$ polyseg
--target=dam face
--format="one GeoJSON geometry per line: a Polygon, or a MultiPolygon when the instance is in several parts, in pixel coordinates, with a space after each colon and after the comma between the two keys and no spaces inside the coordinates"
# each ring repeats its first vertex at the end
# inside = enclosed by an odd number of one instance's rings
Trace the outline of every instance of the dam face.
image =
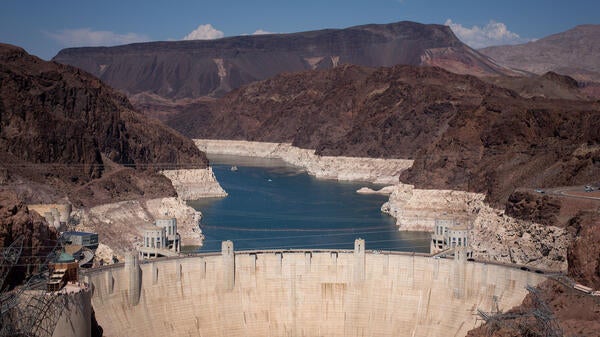
{"type": "Polygon", "coordinates": [[[105,336],[377,336],[463,336],[482,321],[477,319],[477,309],[491,311],[495,301],[503,312],[520,303],[526,294],[526,284],[536,285],[544,279],[542,275],[502,266],[456,260],[439,259],[411,254],[364,252],[364,241],[358,239],[354,250],[336,251],[276,251],[232,252],[232,246],[223,244],[223,253],[174,259],[158,260],[142,264],[130,259],[127,264],[91,271],[86,275],[93,286],[92,302],[99,324],[103,327],[105,336]]]}

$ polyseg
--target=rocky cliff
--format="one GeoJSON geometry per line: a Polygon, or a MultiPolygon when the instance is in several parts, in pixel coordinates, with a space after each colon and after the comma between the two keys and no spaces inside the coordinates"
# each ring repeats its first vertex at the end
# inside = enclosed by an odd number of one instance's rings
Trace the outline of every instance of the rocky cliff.
{"type": "Polygon", "coordinates": [[[131,95],[149,93],[144,98],[145,102],[154,95],[171,99],[191,98],[209,95],[218,96],[252,82],[272,77],[280,73],[313,69],[326,69],[345,64],[354,64],[366,66],[390,66],[398,64],[427,65],[439,65],[459,73],[494,75],[512,73],[509,69],[499,66],[481,54],[459,41],[447,26],[422,24],[411,22],[400,22],[388,24],[375,24],[339,29],[329,29],[289,34],[276,34],[252,36],[241,36],[212,40],[158,42],[142,43],[115,47],[77,48],[64,49],[55,56],[54,61],[75,66],[90,72],[109,84],[131,95]]]}
{"type": "Polygon", "coordinates": [[[483,194],[452,190],[416,189],[411,185],[398,184],[387,188],[390,193],[389,201],[382,206],[382,211],[394,217],[400,230],[413,231],[433,231],[437,219],[448,219],[473,226],[471,246],[474,259],[518,264],[537,268],[567,272],[568,251],[572,243],[572,236],[568,230],[555,224],[544,224],[507,215],[503,210],[496,209],[485,203],[483,194]]]}
{"type": "Polygon", "coordinates": [[[145,117],[135,111],[125,97],[104,84],[93,76],[73,67],[43,61],[26,53],[23,49],[8,45],[0,45],[0,164],[4,184],[19,191],[30,201],[42,203],[53,201],[67,195],[75,205],[92,205],[140,197],[153,197],[174,196],[176,192],[168,179],[158,174],[158,170],[172,168],[207,168],[207,159],[194,145],[191,141],[156,121],[145,117]]]}
{"type": "Polygon", "coordinates": [[[254,83],[235,91],[195,112],[185,112],[167,121],[170,126],[193,138],[231,139],[289,143],[297,147],[316,150],[317,155],[413,159],[415,165],[403,173],[402,180],[419,188],[440,189],[453,189],[485,193],[494,207],[501,208],[514,189],[522,186],[539,187],[589,183],[600,176],[600,115],[600,104],[596,102],[539,98],[525,98],[512,91],[489,84],[474,77],[454,74],[439,68],[403,66],[376,69],[354,66],[343,66],[334,69],[281,75],[265,81],[254,83]]]}
{"type": "Polygon", "coordinates": [[[8,247],[20,236],[24,237],[20,257],[15,266],[9,270],[5,259],[0,267],[0,273],[4,274],[9,273],[4,285],[4,287],[12,287],[22,282],[28,272],[34,272],[36,266],[43,262],[52,249],[56,244],[58,234],[55,229],[47,224],[43,217],[34,212],[28,210],[27,206],[18,197],[16,193],[0,188],[0,249],[8,247]],[[31,264],[32,270],[27,270],[27,264],[31,264]]]}

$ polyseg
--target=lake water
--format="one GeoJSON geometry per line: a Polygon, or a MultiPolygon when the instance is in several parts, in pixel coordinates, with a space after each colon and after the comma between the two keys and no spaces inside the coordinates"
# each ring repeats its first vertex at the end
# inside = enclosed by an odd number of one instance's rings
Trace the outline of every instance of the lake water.
{"type": "Polygon", "coordinates": [[[316,179],[295,167],[289,166],[281,160],[218,156],[210,156],[211,165],[218,180],[229,195],[224,198],[213,198],[189,202],[191,206],[203,213],[202,226],[205,240],[200,252],[220,251],[222,240],[233,240],[235,250],[262,249],[326,249],[330,248],[353,249],[355,239],[360,237],[366,240],[366,249],[429,252],[430,234],[421,232],[399,232],[393,218],[381,212],[380,207],[387,200],[386,196],[357,194],[356,190],[364,186],[378,189],[382,186],[358,182],[342,182],[316,179]],[[231,165],[237,165],[238,171],[231,171],[231,165]]]}

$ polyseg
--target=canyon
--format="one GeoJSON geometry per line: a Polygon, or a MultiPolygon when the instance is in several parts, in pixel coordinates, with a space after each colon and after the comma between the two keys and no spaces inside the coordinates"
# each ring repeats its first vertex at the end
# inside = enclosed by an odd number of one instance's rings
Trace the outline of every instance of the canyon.
{"type": "MultiPolygon", "coordinates": [[[[492,48],[476,51],[461,43],[447,27],[405,22],[290,34],[236,37],[207,41],[153,42],[114,47],[63,49],[51,63],[39,60],[17,47],[0,44],[0,197],[11,205],[0,209],[5,229],[0,237],[4,245],[21,232],[32,237],[32,256],[41,258],[43,244],[56,236],[43,219],[27,209],[25,204],[72,203],[75,228],[98,232],[112,245],[99,248],[104,263],[127,262],[89,272],[87,279],[95,290],[91,300],[110,336],[122,333],[233,335],[247,333],[370,335],[383,334],[440,335],[450,331],[462,336],[479,324],[472,319],[477,309],[491,310],[495,297],[505,311],[526,299],[525,284],[542,284],[539,289],[558,307],[574,300],[539,273],[562,273],[594,289],[600,288],[599,203],[561,195],[559,187],[600,184],[600,102],[593,98],[596,71],[588,57],[573,61],[551,55],[554,64],[519,64],[527,55],[555,50],[554,42],[593,35],[594,26],[585,26],[522,46],[492,48]],[[138,245],[141,227],[164,216],[177,218],[184,244],[201,245],[200,214],[185,204],[185,200],[227,195],[216,180],[204,152],[281,159],[320,179],[361,180],[381,184],[381,190],[362,189],[358,192],[390,195],[382,210],[394,217],[400,230],[431,230],[438,219],[449,219],[472,225],[473,261],[463,261],[459,251],[453,260],[383,252],[364,252],[364,240],[351,251],[301,251],[237,252],[226,242],[221,253],[143,263],[125,253],[138,245]],[[134,105],[159,118],[176,131],[138,112],[134,105]],[[535,77],[504,65],[539,73],[535,77]],[[113,85],[120,93],[104,84],[86,71],[113,85]],[[309,324],[322,318],[322,328],[309,324]],[[517,264],[524,270],[498,265],[517,264]],[[527,75],[515,79],[503,75],[527,75]]],[[[592,55],[596,44],[573,48],[592,55]]]]}

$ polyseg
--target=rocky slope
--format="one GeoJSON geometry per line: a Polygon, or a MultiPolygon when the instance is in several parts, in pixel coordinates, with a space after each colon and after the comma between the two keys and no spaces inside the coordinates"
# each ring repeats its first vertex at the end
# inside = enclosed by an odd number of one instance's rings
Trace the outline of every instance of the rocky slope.
{"type": "Polygon", "coordinates": [[[57,233],[55,229],[47,224],[43,217],[34,212],[29,211],[26,205],[18,198],[17,194],[4,188],[0,188],[0,249],[10,246],[20,235],[24,237],[21,254],[16,266],[9,270],[6,264],[0,265],[0,274],[5,275],[9,273],[4,285],[6,287],[11,287],[21,283],[28,272],[34,272],[37,264],[42,263],[55,245],[57,240],[57,233]],[[28,271],[25,264],[32,264],[33,269],[28,271]]]}
{"type": "Polygon", "coordinates": [[[176,168],[207,168],[207,158],[189,140],[155,120],[149,119],[134,111],[127,99],[89,74],[73,67],[43,61],[26,53],[22,48],[2,44],[0,48],[0,172],[5,185],[17,190],[30,202],[42,203],[54,201],[66,196],[77,206],[87,206],[142,197],[147,198],[171,196],[177,195],[170,181],[158,173],[159,169],[176,168]]]}
{"type": "Polygon", "coordinates": [[[552,71],[573,77],[582,82],[600,82],[600,25],[581,25],[567,31],[556,34],[525,44],[488,47],[478,51],[506,66],[524,70],[537,74],[541,74],[552,71]]]}
{"type": "Polygon", "coordinates": [[[512,91],[489,84],[470,76],[457,75],[438,68],[401,66],[377,69],[353,66],[343,66],[334,69],[281,75],[237,90],[195,112],[182,113],[168,121],[169,125],[193,138],[231,139],[288,143],[306,149],[316,149],[317,155],[414,159],[414,166],[403,173],[402,180],[419,188],[452,189],[486,193],[489,202],[501,209],[515,187],[565,185],[594,181],[600,174],[600,103],[591,102],[522,97],[512,91]]]}
{"type": "Polygon", "coordinates": [[[142,106],[154,101],[159,105],[165,105],[161,98],[177,99],[194,98],[208,95],[219,96],[231,90],[252,82],[272,77],[280,73],[313,69],[326,69],[345,64],[354,64],[366,66],[390,66],[398,64],[425,65],[436,65],[445,67],[454,72],[484,75],[513,74],[511,70],[497,65],[486,57],[459,41],[448,27],[440,25],[427,25],[411,22],[400,22],[388,24],[356,26],[344,29],[329,29],[289,34],[276,34],[252,36],[241,36],[212,40],[158,42],[142,43],[115,47],[77,48],[64,49],[55,56],[54,61],[75,66],[90,72],[109,84],[131,95],[146,94],[138,97],[142,106]]]}
{"type": "Polygon", "coordinates": [[[559,227],[554,224],[544,224],[528,219],[522,219],[508,215],[502,210],[493,208],[484,202],[484,194],[452,190],[426,189],[416,189],[413,185],[398,184],[384,188],[390,195],[389,201],[382,206],[382,211],[394,217],[401,231],[426,231],[433,232],[436,220],[451,220],[472,226],[471,246],[474,258],[478,260],[517,264],[540,269],[567,272],[567,257],[573,236],[563,227],[559,227]]]}
{"type": "Polygon", "coordinates": [[[548,328],[557,328],[560,332],[559,336],[582,336],[596,337],[600,328],[600,304],[597,298],[590,297],[572,289],[567,288],[551,280],[547,280],[538,287],[537,294],[529,294],[520,306],[513,308],[499,317],[494,323],[488,323],[468,332],[467,337],[502,337],[525,336],[537,337],[556,336],[556,332],[548,328]],[[545,321],[540,312],[551,313],[550,319],[545,321]]]}
{"type": "Polygon", "coordinates": [[[140,246],[142,242],[142,234],[139,229],[152,224],[156,218],[172,217],[177,219],[178,232],[181,236],[183,245],[189,245],[198,246],[202,245],[203,237],[200,227],[201,214],[185,204],[181,199],[169,197],[144,200],[131,200],[105,204],[89,208],[75,210],[72,215],[77,224],[76,230],[98,232],[102,233],[101,240],[109,245],[110,249],[102,247],[109,254],[100,254],[105,263],[109,263],[113,254],[118,260],[123,261],[126,252],[131,251],[140,246]]]}
{"type": "Polygon", "coordinates": [[[596,84],[587,84],[581,83],[569,76],[561,75],[551,71],[541,75],[521,76],[507,76],[481,77],[481,79],[489,83],[515,91],[521,96],[527,98],[537,97],[555,99],[580,100],[594,100],[600,98],[596,90],[596,84]]]}

